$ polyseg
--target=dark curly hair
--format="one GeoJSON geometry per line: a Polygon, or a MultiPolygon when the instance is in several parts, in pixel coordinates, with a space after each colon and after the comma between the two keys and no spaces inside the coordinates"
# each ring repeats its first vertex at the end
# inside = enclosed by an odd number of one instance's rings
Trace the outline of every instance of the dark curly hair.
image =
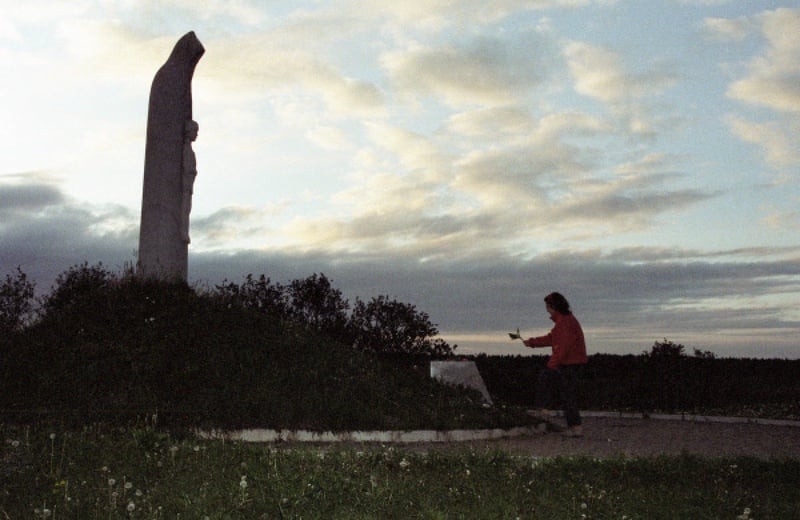
{"type": "Polygon", "coordinates": [[[561,294],[557,292],[552,292],[544,298],[545,303],[554,309],[558,312],[564,315],[570,315],[571,313],[570,305],[566,298],[561,294]]]}

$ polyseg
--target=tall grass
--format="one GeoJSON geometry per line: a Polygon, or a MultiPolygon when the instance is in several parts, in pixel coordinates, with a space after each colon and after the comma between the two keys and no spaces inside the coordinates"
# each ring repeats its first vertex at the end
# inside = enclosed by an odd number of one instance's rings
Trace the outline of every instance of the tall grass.
{"type": "Polygon", "coordinates": [[[644,459],[538,458],[512,456],[501,451],[460,448],[425,451],[370,445],[344,447],[330,446],[257,445],[215,441],[200,441],[189,436],[176,436],[147,427],[106,429],[88,426],[79,431],[57,431],[46,428],[4,428],[0,480],[0,518],[150,519],[363,518],[575,518],[657,519],[662,518],[796,518],[800,507],[800,462],[795,460],[707,459],[689,456],[644,459]]]}

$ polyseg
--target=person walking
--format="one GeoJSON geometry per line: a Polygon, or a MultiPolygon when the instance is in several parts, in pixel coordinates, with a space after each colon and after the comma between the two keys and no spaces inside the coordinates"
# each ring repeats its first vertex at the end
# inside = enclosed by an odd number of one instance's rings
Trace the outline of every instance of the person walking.
{"type": "Polygon", "coordinates": [[[557,292],[552,292],[544,298],[546,309],[555,325],[548,334],[523,340],[523,344],[528,348],[552,347],[552,352],[545,369],[538,375],[534,404],[535,414],[543,418],[547,419],[556,397],[559,396],[567,424],[566,436],[579,436],[583,435],[581,418],[577,402],[577,390],[579,378],[583,367],[588,361],[583,331],[579,322],[570,309],[570,304],[564,296],[557,292]]]}

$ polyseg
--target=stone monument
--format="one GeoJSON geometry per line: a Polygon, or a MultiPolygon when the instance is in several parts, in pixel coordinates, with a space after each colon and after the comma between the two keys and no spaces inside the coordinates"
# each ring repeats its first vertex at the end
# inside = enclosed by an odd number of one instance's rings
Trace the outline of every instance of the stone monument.
{"type": "Polygon", "coordinates": [[[186,281],[188,268],[189,222],[194,180],[197,173],[195,156],[191,144],[197,137],[198,125],[192,118],[192,104],[191,83],[195,67],[206,50],[193,32],[188,32],[177,42],[168,59],[155,75],[151,88],[149,101],[137,273],[141,277],[162,279],[168,281],[186,281]]]}
{"type": "Polygon", "coordinates": [[[492,406],[493,402],[483,379],[478,370],[476,365],[473,361],[465,360],[457,361],[430,361],[430,368],[431,377],[448,384],[470,388],[477,390],[482,394],[484,402],[492,406]]]}

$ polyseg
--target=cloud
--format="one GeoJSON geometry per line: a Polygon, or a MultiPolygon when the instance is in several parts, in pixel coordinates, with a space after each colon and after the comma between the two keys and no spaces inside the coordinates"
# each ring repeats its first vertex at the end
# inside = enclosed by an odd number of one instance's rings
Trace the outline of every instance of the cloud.
{"type": "Polygon", "coordinates": [[[40,210],[63,203],[64,199],[63,194],[53,186],[37,184],[0,184],[0,214],[5,218],[12,218],[16,214],[25,213],[40,210]]]}
{"type": "Polygon", "coordinates": [[[533,121],[527,109],[521,106],[500,106],[495,107],[464,111],[452,115],[446,123],[447,129],[451,133],[467,137],[478,138],[490,136],[494,137],[506,135],[512,136],[526,133],[532,129],[533,121]]]}
{"type": "Polygon", "coordinates": [[[703,22],[702,29],[706,36],[711,39],[723,42],[738,42],[742,41],[751,34],[755,27],[751,19],[744,17],[734,19],[724,18],[706,18],[703,22]]]}
{"type": "Polygon", "coordinates": [[[365,1],[356,0],[335,5],[335,9],[345,11],[361,17],[380,20],[386,19],[391,23],[394,30],[401,30],[400,27],[412,27],[417,31],[436,33],[452,27],[462,28],[469,25],[497,23],[509,17],[531,11],[570,9],[590,4],[592,0],[466,0],[455,2],[431,2],[424,0],[410,0],[402,2],[386,2],[378,0],[365,1]]]}
{"type": "Polygon", "coordinates": [[[576,81],[575,89],[580,93],[612,105],[618,105],[632,98],[637,98],[658,94],[674,82],[674,78],[665,72],[654,70],[645,74],[635,75],[626,71],[618,54],[606,48],[582,42],[572,42],[566,46],[564,52],[571,72],[576,81]]]}
{"type": "Polygon", "coordinates": [[[383,94],[379,88],[369,81],[346,76],[314,50],[314,46],[305,41],[282,39],[279,33],[262,32],[240,36],[235,38],[211,39],[206,44],[215,51],[204,56],[202,73],[207,80],[213,81],[217,85],[210,85],[217,97],[224,99],[231,90],[249,97],[267,97],[271,91],[283,91],[286,97],[297,89],[320,96],[325,103],[325,107],[338,117],[376,116],[380,114],[384,103],[383,94]]]}
{"type": "Polygon", "coordinates": [[[679,4],[688,5],[710,6],[719,5],[723,5],[731,2],[733,0],[677,0],[679,4]]]}
{"type": "Polygon", "coordinates": [[[798,127],[793,128],[776,121],[757,123],[733,116],[729,116],[727,121],[734,134],[742,140],[759,146],[764,151],[766,162],[778,170],[800,164],[800,151],[797,146],[796,138],[798,127]]]}
{"type": "Polygon", "coordinates": [[[133,254],[138,238],[138,217],[126,208],[114,205],[92,206],[67,198],[57,185],[33,179],[27,183],[18,181],[15,185],[0,184],[0,201],[14,201],[10,209],[3,204],[3,222],[0,226],[0,266],[8,270],[18,265],[36,281],[40,290],[46,290],[55,279],[56,274],[84,261],[94,262],[101,261],[111,268],[120,268],[134,261],[133,254]]]}
{"type": "Polygon", "coordinates": [[[654,134],[657,120],[652,114],[652,109],[648,107],[648,100],[662,93],[675,83],[675,75],[668,71],[656,68],[640,73],[634,73],[627,71],[619,54],[605,47],[584,42],[574,41],[565,45],[564,54],[571,74],[575,81],[574,89],[580,94],[600,101],[609,107],[613,113],[622,117],[624,131],[640,135],[654,134]]]}
{"type": "Polygon", "coordinates": [[[170,19],[191,17],[200,20],[212,20],[219,24],[230,21],[234,21],[247,26],[263,23],[267,16],[259,3],[251,0],[206,0],[200,4],[191,0],[139,0],[134,3],[142,18],[154,21],[162,20],[167,23],[170,19]]]}
{"type": "Polygon", "coordinates": [[[766,12],[758,17],[762,34],[768,44],[762,55],[756,57],[748,64],[748,75],[732,83],[728,91],[728,97],[754,105],[764,106],[783,113],[800,114],[800,35],[800,9],[790,9],[786,8],[766,12]]]}
{"type": "Polygon", "coordinates": [[[465,43],[436,46],[426,46],[415,44],[406,49],[388,52],[381,57],[381,65],[401,92],[415,96],[432,96],[452,107],[461,107],[474,105],[493,106],[510,104],[526,94],[533,88],[542,83],[552,65],[550,54],[553,45],[537,34],[526,34],[518,40],[505,40],[487,37],[477,38],[465,43]]]}

